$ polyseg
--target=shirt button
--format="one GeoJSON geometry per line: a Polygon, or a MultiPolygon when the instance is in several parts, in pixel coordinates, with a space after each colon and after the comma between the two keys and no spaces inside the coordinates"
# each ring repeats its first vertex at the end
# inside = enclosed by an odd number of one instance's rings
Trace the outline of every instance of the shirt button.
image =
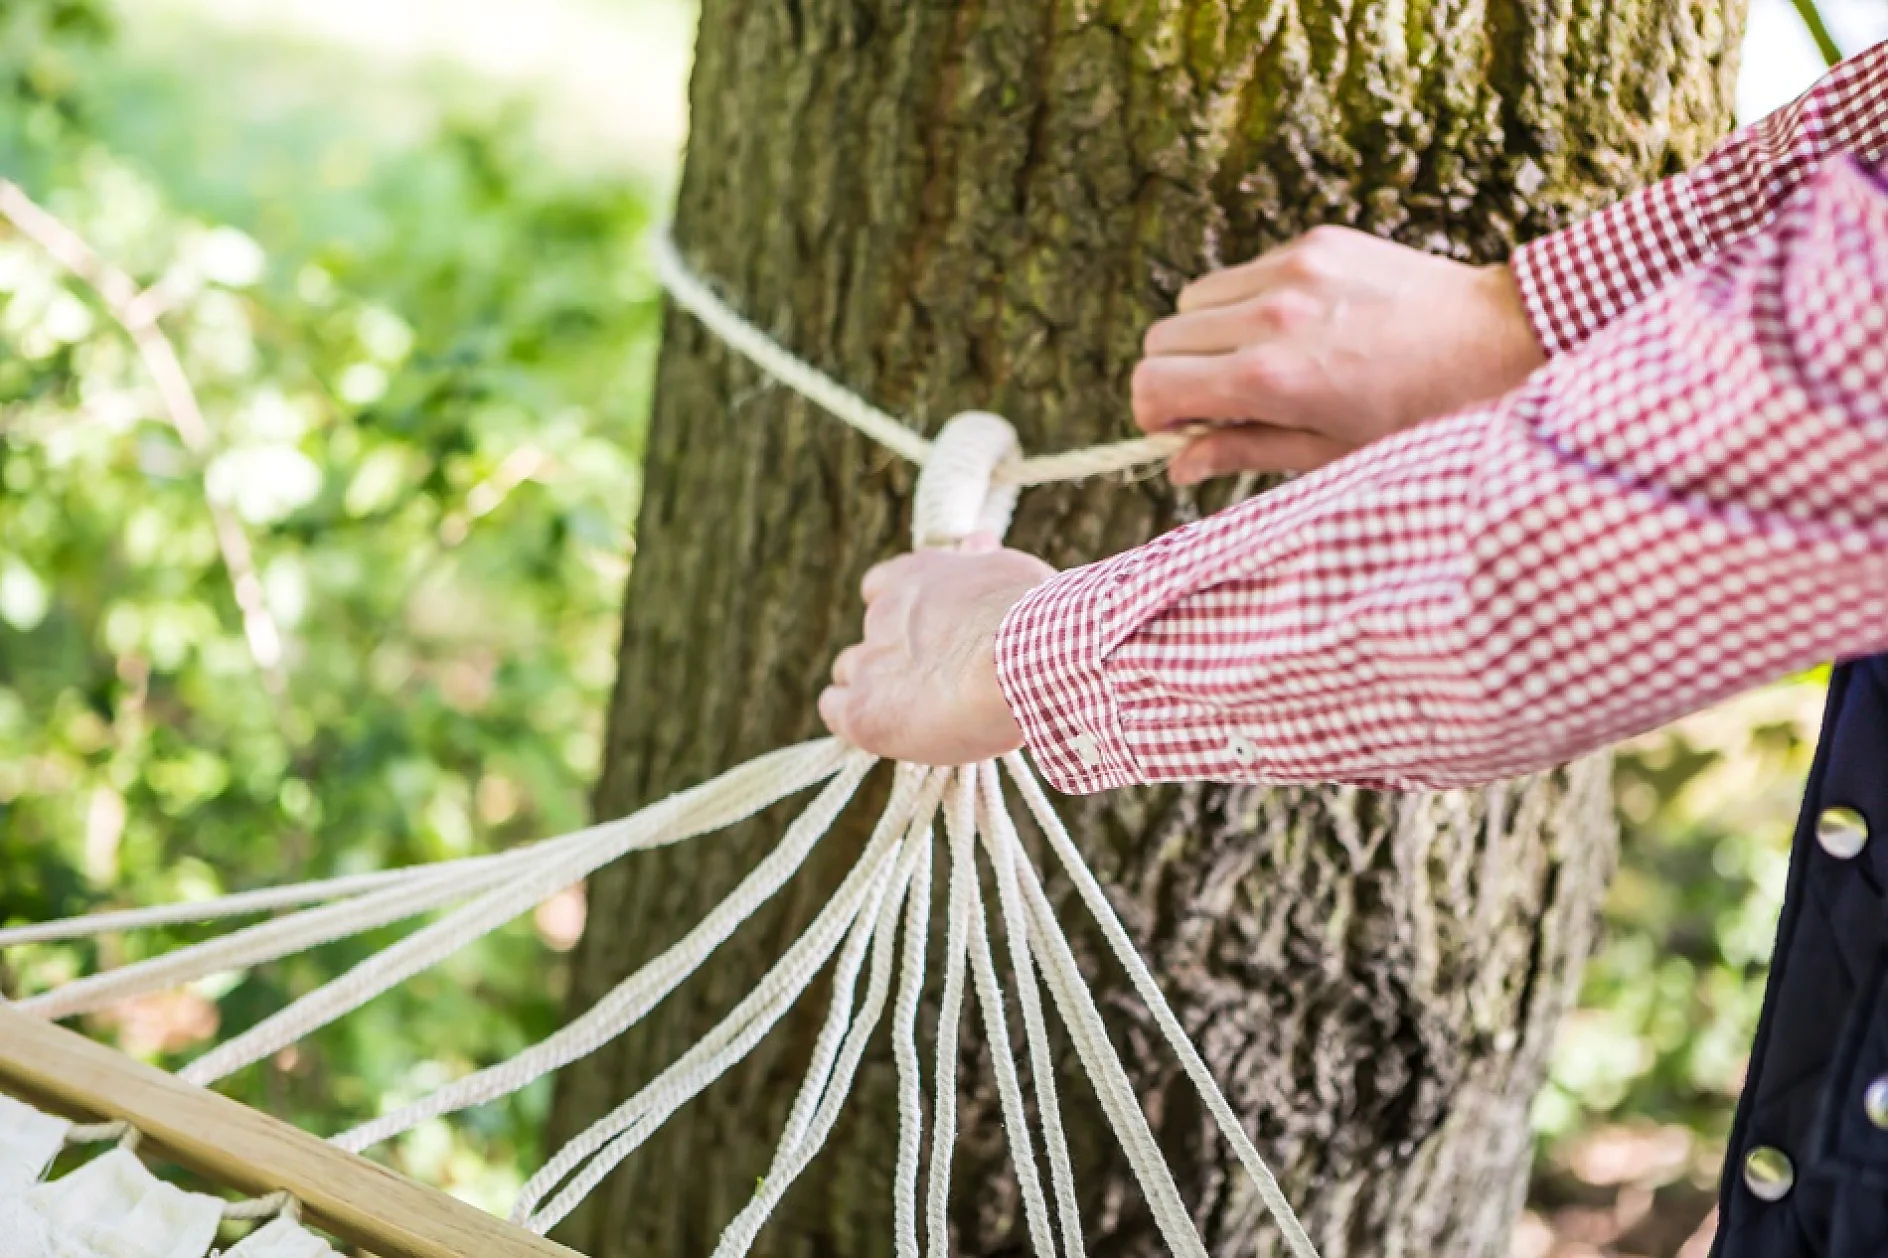
{"type": "Polygon", "coordinates": [[[1817,818],[1815,834],[1818,844],[1833,857],[1845,860],[1852,859],[1861,852],[1869,836],[1867,820],[1857,811],[1846,807],[1832,807],[1822,811],[1817,818]]]}
{"type": "Polygon", "coordinates": [[[1794,1185],[1794,1165],[1785,1152],[1770,1146],[1760,1146],[1751,1150],[1744,1162],[1743,1173],[1744,1183],[1752,1195],[1762,1201],[1776,1203],[1787,1196],[1794,1185]]]}
{"type": "Polygon", "coordinates": [[[1077,758],[1084,768],[1093,769],[1100,764],[1100,749],[1097,741],[1092,734],[1080,733],[1072,740],[1071,746],[1077,758]]]}
{"type": "Polygon", "coordinates": [[[1226,753],[1237,765],[1249,765],[1257,756],[1257,748],[1251,739],[1244,736],[1234,736],[1227,742],[1226,753]]]}
{"type": "Polygon", "coordinates": [[[1863,1100],[1864,1112],[1870,1123],[1879,1129],[1888,1130],[1888,1075],[1875,1079],[1866,1089],[1863,1100]]]}

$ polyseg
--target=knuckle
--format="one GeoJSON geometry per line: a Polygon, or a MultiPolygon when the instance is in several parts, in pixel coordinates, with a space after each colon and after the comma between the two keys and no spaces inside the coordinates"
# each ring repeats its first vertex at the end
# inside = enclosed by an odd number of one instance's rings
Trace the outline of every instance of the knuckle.
{"type": "Polygon", "coordinates": [[[1130,381],[1130,405],[1137,423],[1143,430],[1152,431],[1163,419],[1159,367],[1149,360],[1144,360],[1133,369],[1130,381]]]}
{"type": "Polygon", "coordinates": [[[882,708],[868,701],[854,700],[847,715],[847,721],[853,742],[870,750],[882,751],[893,729],[893,722],[888,720],[882,708]]]}
{"type": "Polygon", "coordinates": [[[1152,357],[1144,358],[1136,364],[1131,374],[1130,387],[1132,394],[1137,397],[1151,393],[1155,390],[1161,370],[1161,365],[1152,357]]]}
{"type": "Polygon", "coordinates": [[[1279,260],[1279,274],[1286,285],[1305,286],[1318,281],[1323,264],[1316,255],[1316,251],[1305,242],[1301,241],[1288,247],[1279,260]]]}
{"type": "Polygon", "coordinates": [[[1248,302],[1242,312],[1242,322],[1249,334],[1262,337],[1276,334],[1287,329],[1287,323],[1285,306],[1276,293],[1264,298],[1248,302]]]}
{"type": "Polygon", "coordinates": [[[1235,385],[1242,393],[1267,395],[1282,392],[1285,386],[1287,373],[1282,357],[1265,347],[1242,351],[1236,358],[1232,374],[1235,385]]]}
{"type": "Polygon", "coordinates": [[[1318,304],[1310,295],[1300,290],[1287,289],[1274,293],[1259,304],[1255,317],[1265,331],[1274,334],[1287,334],[1299,331],[1316,320],[1318,304]]]}
{"type": "Polygon", "coordinates": [[[1238,322],[1246,335],[1267,335],[1276,330],[1275,299],[1262,298],[1245,302],[1238,312],[1238,322]]]}
{"type": "Polygon", "coordinates": [[[1199,308],[1210,294],[1214,277],[1210,275],[1191,281],[1182,287],[1175,299],[1175,310],[1183,314],[1191,312],[1199,308]]]}
{"type": "Polygon", "coordinates": [[[902,555],[877,563],[868,570],[861,582],[861,596],[869,603],[895,590],[902,580],[905,565],[911,556],[902,555]]]}
{"type": "Polygon", "coordinates": [[[1348,229],[1330,225],[1322,225],[1310,229],[1289,246],[1285,264],[1288,275],[1300,284],[1310,284],[1332,278],[1340,267],[1350,234],[1348,229]]]}
{"type": "Polygon", "coordinates": [[[845,705],[842,691],[834,688],[828,688],[819,696],[816,706],[821,719],[832,733],[851,741],[851,735],[846,721],[845,705]]]}
{"type": "Polygon", "coordinates": [[[1147,356],[1153,356],[1163,353],[1169,338],[1170,320],[1163,319],[1155,322],[1146,329],[1142,339],[1142,353],[1147,356]]]}

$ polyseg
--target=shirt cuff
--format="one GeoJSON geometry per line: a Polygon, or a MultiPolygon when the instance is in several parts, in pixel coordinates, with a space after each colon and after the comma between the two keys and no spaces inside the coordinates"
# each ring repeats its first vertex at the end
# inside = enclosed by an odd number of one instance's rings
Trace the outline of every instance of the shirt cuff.
{"type": "Polygon", "coordinates": [[[1691,176],[1680,175],[1649,187],[1557,233],[1521,246],[1510,262],[1532,327],[1550,357],[1578,347],[1604,326],[1710,256],[1712,239],[1701,217],[1691,176]]]}
{"type": "Polygon", "coordinates": [[[1030,592],[1008,612],[997,634],[995,654],[1000,685],[1040,772],[1059,792],[1086,794],[1128,785],[1140,780],[1122,731],[1117,706],[1104,669],[1104,653],[1113,646],[1106,631],[1119,566],[1134,553],[1062,573],[1030,592]]]}

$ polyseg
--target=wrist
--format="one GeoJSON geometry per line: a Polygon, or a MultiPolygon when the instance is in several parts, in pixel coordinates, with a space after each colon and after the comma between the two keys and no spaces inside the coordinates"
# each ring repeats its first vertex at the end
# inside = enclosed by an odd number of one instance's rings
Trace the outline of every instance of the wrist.
{"type": "Polygon", "coordinates": [[[1009,750],[1020,748],[1024,742],[1023,732],[1002,685],[996,658],[996,636],[993,632],[978,648],[975,665],[978,724],[1009,750]]]}
{"type": "Polygon", "coordinates": [[[1537,368],[1545,364],[1548,356],[1534,327],[1518,277],[1511,264],[1504,262],[1479,267],[1477,278],[1493,366],[1502,384],[1499,392],[1505,392],[1518,385],[1537,368]]]}
{"type": "Polygon", "coordinates": [[[980,610],[978,628],[970,644],[968,663],[969,678],[980,725],[995,734],[1000,734],[1012,749],[1022,747],[1024,740],[1023,731],[1002,683],[999,656],[1003,629],[1013,608],[1025,598],[1032,584],[989,599],[980,610]]]}

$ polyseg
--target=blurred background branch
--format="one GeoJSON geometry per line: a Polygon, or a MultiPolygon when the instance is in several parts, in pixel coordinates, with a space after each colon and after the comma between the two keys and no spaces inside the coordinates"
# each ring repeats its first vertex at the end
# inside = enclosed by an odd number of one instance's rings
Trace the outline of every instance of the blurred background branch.
{"type": "MultiPolygon", "coordinates": [[[[171,299],[160,284],[141,289],[129,275],[106,262],[84,239],[34,202],[15,183],[0,178],[0,212],[19,231],[92,289],[135,345],[149,373],[167,416],[202,470],[214,456],[209,428],[176,350],[158,323],[171,299]]],[[[206,489],[204,500],[242,620],[249,652],[270,693],[280,699],[287,687],[282,633],[266,604],[249,537],[233,512],[206,489]]]]}
{"type": "Polygon", "coordinates": [[[1818,51],[1827,65],[1833,66],[1843,59],[1843,53],[1820,9],[1816,0],[1792,0],[1793,6],[1816,44],[1818,51]]]}

